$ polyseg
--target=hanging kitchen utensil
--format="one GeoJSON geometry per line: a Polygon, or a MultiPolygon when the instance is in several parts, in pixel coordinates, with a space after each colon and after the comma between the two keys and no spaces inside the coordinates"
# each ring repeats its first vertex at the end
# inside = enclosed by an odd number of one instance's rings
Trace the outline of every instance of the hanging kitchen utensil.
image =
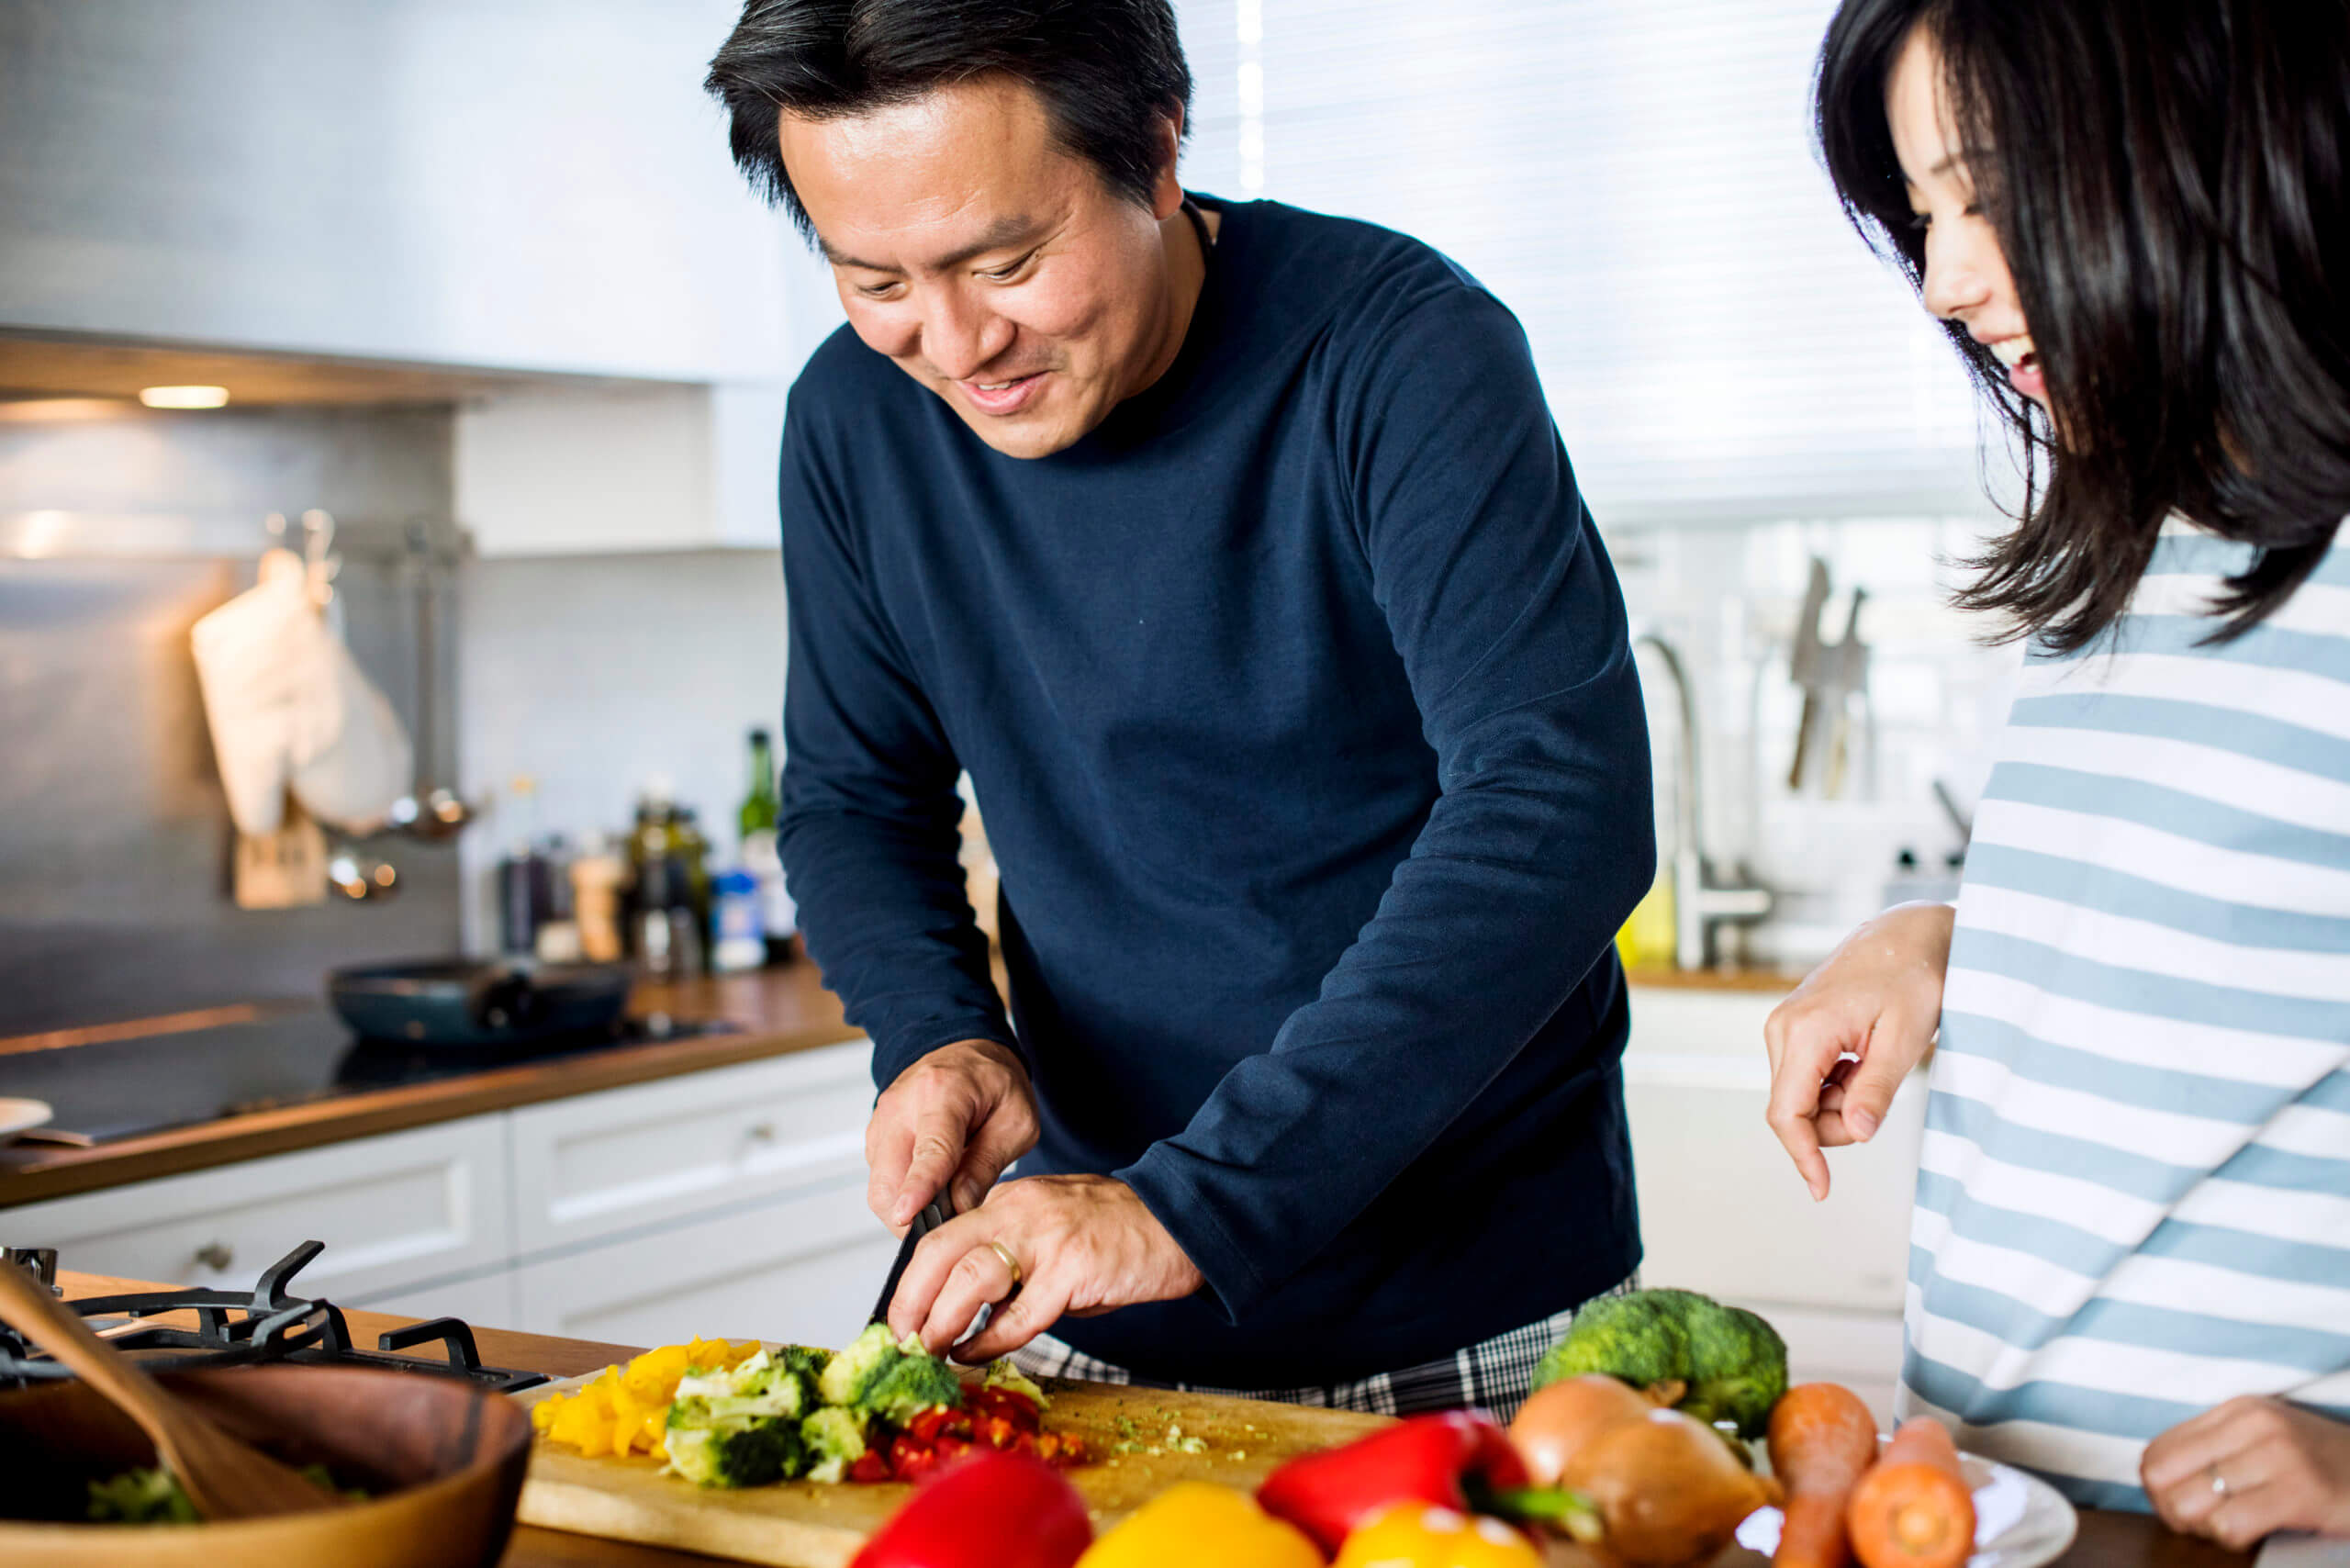
{"type": "Polygon", "coordinates": [[[1790,658],[1790,678],[1804,693],[1788,782],[1789,789],[1799,793],[1806,788],[1807,777],[1819,755],[1822,725],[1823,646],[1818,624],[1830,592],[1829,568],[1824,559],[1815,556],[1810,560],[1807,586],[1796,623],[1790,658]]]}
{"type": "Polygon", "coordinates": [[[439,767],[441,698],[438,599],[442,563],[428,525],[418,521],[408,529],[408,569],[414,591],[418,658],[416,760],[413,789],[392,803],[388,815],[389,825],[413,837],[431,841],[450,838],[468,825],[477,813],[453,788],[431,783],[439,767]]]}

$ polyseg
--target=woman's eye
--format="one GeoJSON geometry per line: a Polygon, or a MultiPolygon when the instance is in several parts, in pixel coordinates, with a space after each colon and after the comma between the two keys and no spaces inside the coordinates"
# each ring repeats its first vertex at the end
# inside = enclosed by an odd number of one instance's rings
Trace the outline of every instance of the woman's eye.
{"type": "Polygon", "coordinates": [[[1931,214],[1927,212],[1913,212],[1908,221],[1908,227],[1914,231],[1923,233],[1931,227],[1931,214]]]}

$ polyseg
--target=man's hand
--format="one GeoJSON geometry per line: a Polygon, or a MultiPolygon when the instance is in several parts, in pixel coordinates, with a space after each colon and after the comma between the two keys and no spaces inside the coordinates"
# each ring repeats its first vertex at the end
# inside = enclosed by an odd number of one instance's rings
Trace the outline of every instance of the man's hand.
{"type": "Polygon", "coordinates": [[[1897,906],[1862,925],[1769,1016],[1764,1031],[1773,1075],[1767,1119],[1817,1201],[1828,1195],[1830,1177],[1822,1148],[1866,1141],[1881,1124],[1901,1082],[1923,1058],[1938,1027],[1954,911],[1944,904],[1917,903],[1897,906]]]}
{"type": "Polygon", "coordinates": [[[867,1129],[866,1150],[869,1171],[868,1206],[887,1226],[901,1235],[917,1214],[951,1183],[954,1205],[959,1213],[979,1206],[1005,1168],[1035,1146],[1041,1129],[1033,1088],[1019,1056],[998,1041],[967,1040],[946,1045],[918,1058],[881,1093],[867,1129]]]}
{"type": "Polygon", "coordinates": [[[1063,1316],[1092,1316],[1122,1306],[1184,1296],[1203,1287],[1204,1277],[1130,1187],[1111,1178],[1081,1174],[1022,1178],[992,1189],[982,1204],[923,1237],[902,1277],[889,1313],[893,1334],[919,1331],[933,1352],[945,1353],[965,1333],[983,1305],[999,1304],[986,1328],[956,1352],[957,1359],[975,1362],[1009,1353],[1047,1329],[1063,1316]]]}
{"type": "Polygon", "coordinates": [[[2233,1398],[2163,1433],[2148,1444],[2142,1460],[2142,1482],[2162,1520],[2179,1532],[2207,1536],[2233,1550],[2244,1551],[2277,1530],[2300,1530],[2332,1536],[2350,1536],[2350,1427],[2275,1398],[2233,1398]]]}

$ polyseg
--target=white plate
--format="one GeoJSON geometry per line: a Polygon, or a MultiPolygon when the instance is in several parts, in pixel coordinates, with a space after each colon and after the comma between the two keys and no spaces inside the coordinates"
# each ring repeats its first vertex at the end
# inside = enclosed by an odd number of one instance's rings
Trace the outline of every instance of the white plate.
{"type": "MultiPolygon", "coordinates": [[[[1972,1489],[1976,1517],[1975,1549],[1967,1568],[2039,1568],[2063,1553],[2075,1539],[2078,1518],[2071,1504],[2049,1484],[2024,1472],[1970,1454],[1961,1454],[1962,1470],[1972,1489]]],[[[1773,1506],[1759,1510],[1739,1527],[1738,1543],[1768,1557],[1776,1548],[1782,1523],[1781,1510],[1773,1506]]]]}
{"type": "Polygon", "coordinates": [[[48,1123],[53,1115],[51,1105],[37,1100],[0,1098],[0,1147],[9,1143],[19,1134],[48,1123]]]}

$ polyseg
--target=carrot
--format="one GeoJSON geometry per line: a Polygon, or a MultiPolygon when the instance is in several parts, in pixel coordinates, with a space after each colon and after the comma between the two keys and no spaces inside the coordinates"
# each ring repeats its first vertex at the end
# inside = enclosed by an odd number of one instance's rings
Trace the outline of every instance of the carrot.
{"type": "Polygon", "coordinates": [[[1951,1434],[1937,1421],[1922,1417],[1903,1425],[1878,1462],[1855,1485],[1846,1512],[1853,1550],[1866,1568],[1961,1568],[1972,1553],[1976,1517],[1951,1434]]]}
{"type": "Polygon", "coordinates": [[[1774,1568],[1843,1568],[1850,1560],[1845,1508],[1852,1486],[1877,1456],[1876,1423],[1864,1403],[1849,1390],[1830,1383],[1812,1383],[1791,1388],[1773,1408],[1768,1429],[1768,1446],[1774,1471],[1788,1492],[1779,1544],[1774,1557],[1774,1568]]]}

